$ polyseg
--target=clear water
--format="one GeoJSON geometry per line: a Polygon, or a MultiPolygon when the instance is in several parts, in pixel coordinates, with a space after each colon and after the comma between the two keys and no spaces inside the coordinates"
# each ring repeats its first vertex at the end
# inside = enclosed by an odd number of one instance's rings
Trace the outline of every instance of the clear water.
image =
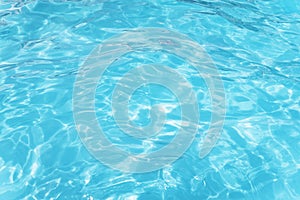
{"type": "Polygon", "coordinates": [[[225,0],[213,1],[187,0],[118,1],[77,1],[41,0],[37,1],[0,1],[0,102],[0,199],[177,199],[300,199],[300,43],[300,1],[294,0],[254,1],[225,0]],[[209,125],[211,114],[210,100],[207,88],[201,77],[196,76],[191,67],[183,60],[174,55],[161,52],[133,52],[124,56],[107,70],[97,88],[95,102],[98,119],[106,131],[110,140],[120,148],[135,153],[157,150],[170,141],[176,132],[176,122],[180,113],[176,99],[170,90],[153,85],[149,85],[139,88],[133,96],[129,104],[130,115],[138,126],[149,123],[149,106],[159,101],[169,105],[168,126],[163,130],[166,135],[157,142],[153,140],[142,141],[130,138],[121,133],[114,124],[109,105],[112,90],[119,77],[128,70],[142,63],[162,63],[177,69],[191,82],[199,100],[201,118],[199,132],[191,146],[180,159],[160,170],[139,174],[123,173],[103,165],[88,152],[79,139],[72,114],[72,93],[77,71],[92,50],[104,40],[130,29],[139,27],[157,27],[175,30],[186,35],[203,46],[214,61],[223,80],[226,94],[226,117],[222,135],[209,155],[200,160],[200,144],[209,125]]]}

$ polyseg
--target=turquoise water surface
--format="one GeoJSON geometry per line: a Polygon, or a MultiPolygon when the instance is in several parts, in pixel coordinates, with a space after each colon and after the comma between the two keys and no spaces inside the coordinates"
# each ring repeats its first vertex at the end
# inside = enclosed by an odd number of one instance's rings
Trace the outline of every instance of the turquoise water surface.
{"type": "MultiPolygon", "coordinates": [[[[134,0],[130,1],[114,0],[85,0],[81,1],[53,0],[30,0],[8,1],[0,0],[0,189],[0,199],[84,199],[88,200],[105,199],[151,200],[168,199],[263,199],[300,199],[300,1],[291,0],[258,1],[254,0],[134,0]],[[170,30],[183,34],[203,47],[213,61],[223,82],[225,95],[226,114],[221,135],[211,152],[203,158],[199,156],[213,113],[211,89],[204,80],[188,62],[175,53],[152,49],[132,51],[115,60],[105,71],[96,88],[95,109],[97,119],[108,140],[119,148],[135,155],[157,151],[173,140],[180,127],[181,114],[180,103],[173,91],[156,84],[146,84],[136,89],[128,103],[128,113],[134,125],[143,127],[150,123],[150,108],[154,105],[162,105],[167,114],[165,123],[159,134],[146,139],[132,137],[126,134],[116,125],[111,104],[114,88],[122,76],[140,65],[158,63],[174,69],[188,81],[196,95],[200,115],[198,129],[190,146],[180,158],[160,169],[143,173],[128,173],[111,168],[93,156],[80,139],[74,118],[73,99],[74,86],[80,67],[97,46],[110,38],[135,29],[151,27],[170,30]]],[[[165,40],[161,45],[175,45],[174,41],[165,40]]],[[[197,58],[197,53],[190,56],[197,58]]],[[[137,37],[136,41],[143,40],[137,37]]]]}

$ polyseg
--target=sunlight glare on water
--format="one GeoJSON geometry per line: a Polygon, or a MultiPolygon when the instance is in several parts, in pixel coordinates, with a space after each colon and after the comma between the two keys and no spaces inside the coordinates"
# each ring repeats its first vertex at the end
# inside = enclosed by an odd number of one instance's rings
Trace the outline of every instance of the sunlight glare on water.
{"type": "MultiPolygon", "coordinates": [[[[255,1],[225,0],[142,0],[125,1],[117,0],[87,0],[81,1],[47,0],[0,1],[0,199],[142,199],[300,199],[300,75],[300,2],[296,0],[255,1]],[[73,95],[76,79],[82,73],[81,68],[93,50],[109,39],[140,28],[154,28],[169,30],[186,36],[204,49],[220,75],[203,73],[201,77],[189,59],[204,62],[198,51],[190,54],[191,48],[185,48],[192,43],[181,43],[174,39],[154,40],[138,37],[119,42],[120,51],[110,52],[106,58],[110,58],[122,50],[131,50],[113,61],[103,73],[94,90],[87,88],[82,94],[94,94],[95,116],[107,139],[119,149],[134,155],[115,170],[97,158],[83,143],[73,110],[73,95]],[[196,97],[200,116],[198,124],[191,123],[183,116],[178,95],[170,89],[157,84],[144,84],[133,92],[128,102],[128,119],[132,120],[129,128],[150,126],[154,116],[161,120],[159,113],[165,113],[164,125],[148,138],[137,138],[123,131],[116,123],[124,124],[123,115],[118,120],[114,118],[123,109],[115,110],[111,106],[114,93],[117,84],[129,71],[150,64],[165,66],[183,76],[172,80],[171,86],[177,84],[179,89],[191,86],[192,92],[181,91],[187,99],[191,93],[196,97]],[[152,162],[144,168],[156,168],[146,173],[127,173],[117,170],[121,168],[131,170],[138,155],[156,152],[175,140],[181,126],[198,128],[190,145],[179,159],[174,153],[184,144],[179,143],[164,157],[156,156],[162,160],[177,160],[159,168],[152,162]],[[226,102],[226,114],[222,132],[211,152],[203,158],[199,157],[209,128],[215,126],[210,123],[215,111],[214,102],[219,106],[226,102]],[[225,100],[223,102],[221,90],[212,95],[213,88],[205,81],[212,77],[220,77],[224,86],[225,100]],[[134,48],[147,42],[157,44],[156,48],[134,48]],[[188,59],[178,56],[178,52],[188,55],[188,59]],[[157,112],[150,113],[156,105],[157,112]]],[[[131,76],[128,80],[143,80],[145,71],[139,71],[141,76],[131,76]]],[[[118,155],[110,154],[112,160],[119,161],[118,155]]],[[[94,145],[100,145],[99,141],[88,139],[94,145]]],[[[153,71],[159,75],[158,68],[149,68],[153,71]]],[[[80,101],[85,102],[87,96],[83,95],[80,101]]],[[[92,130],[82,129],[88,134],[92,130]]],[[[124,83],[122,91],[127,89],[124,83]]]]}

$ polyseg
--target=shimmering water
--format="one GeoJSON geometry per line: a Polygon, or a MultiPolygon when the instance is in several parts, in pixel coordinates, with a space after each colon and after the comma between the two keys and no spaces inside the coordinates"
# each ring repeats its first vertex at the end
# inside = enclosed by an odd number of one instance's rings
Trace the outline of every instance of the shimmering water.
{"type": "Polygon", "coordinates": [[[296,0],[257,1],[253,0],[242,1],[236,0],[202,1],[198,0],[100,1],[87,0],[83,1],[43,0],[39,1],[0,1],[0,131],[0,199],[185,199],[300,199],[300,55],[300,2],[296,0]],[[199,130],[193,143],[183,156],[171,165],[153,172],[138,174],[123,173],[109,168],[94,158],[83,145],[78,136],[72,112],[72,95],[75,78],[79,68],[92,50],[104,40],[130,29],[141,27],[155,27],[175,30],[186,35],[201,45],[212,58],[223,80],[226,96],[226,118],[222,134],[216,145],[209,155],[200,160],[199,155],[201,143],[210,123],[211,111],[211,102],[206,84],[185,61],[169,53],[157,51],[132,52],[124,56],[112,65],[105,73],[96,90],[96,108],[98,119],[110,140],[119,147],[134,154],[155,151],[171,141],[176,133],[180,112],[177,99],[168,89],[152,85],[146,85],[138,89],[131,98],[129,105],[129,114],[137,125],[146,125],[149,121],[149,107],[157,102],[164,103],[168,112],[166,126],[157,140],[138,140],[121,133],[115,125],[111,115],[110,100],[114,86],[121,76],[129,70],[142,64],[159,63],[167,65],[177,70],[189,80],[197,94],[200,111],[199,130]]]}

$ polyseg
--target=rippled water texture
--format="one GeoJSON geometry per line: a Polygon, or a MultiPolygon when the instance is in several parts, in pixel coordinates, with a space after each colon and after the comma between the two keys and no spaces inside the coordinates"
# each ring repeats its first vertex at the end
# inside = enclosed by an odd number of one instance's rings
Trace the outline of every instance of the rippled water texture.
{"type": "Polygon", "coordinates": [[[0,199],[131,199],[256,199],[300,199],[300,59],[300,3],[296,0],[257,1],[253,0],[219,0],[211,1],[191,0],[95,1],[91,0],[81,1],[44,0],[38,1],[1,1],[0,6],[0,173],[0,199]],[[109,139],[120,148],[133,153],[150,152],[161,148],[173,138],[176,133],[180,112],[177,99],[170,90],[154,85],[146,85],[138,89],[131,98],[129,105],[129,115],[137,125],[146,125],[149,121],[149,107],[154,104],[163,103],[168,112],[166,125],[159,136],[150,140],[139,140],[122,133],[115,125],[111,113],[110,104],[113,88],[123,74],[142,64],[157,63],[169,66],[178,71],[190,82],[197,94],[200,112],[199,130],[193,143],[180,159],[162,169],[148,173],[136,174],[124,173],[109,168],[94,158],[86,149],[80,140],[76,129],[72,111],[72,95],[75,78],[79,68],[92,50],[104,40],[130,29],[143,27],[153,27],[169,29],[186,35],[201,45],[212,58],[223,80],[226,96],[226,118],[222,134],[216,145],[209,155],[200,160],[199,155],[201,142],[208,128],[212,112],[209,90],[202,79],[188,63],[169,52],[155,51],[134,51],[123,56],[110,66],[97,86],[95,103],[98,120],[109,139]]]}

